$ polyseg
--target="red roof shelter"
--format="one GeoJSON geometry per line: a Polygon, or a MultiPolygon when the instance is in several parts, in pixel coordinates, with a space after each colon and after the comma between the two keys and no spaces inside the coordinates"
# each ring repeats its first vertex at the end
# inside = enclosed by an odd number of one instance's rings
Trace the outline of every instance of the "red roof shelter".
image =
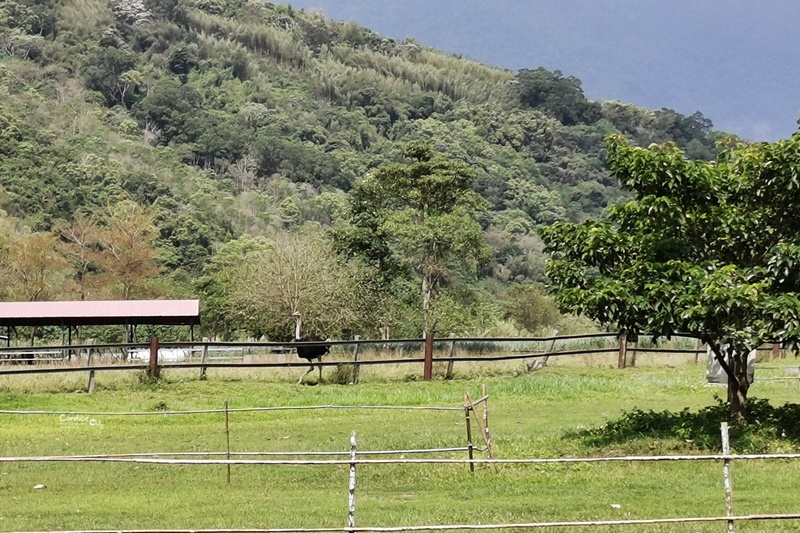
{"type": "Polygon", "coordinates": [[[9,328],[21,326],[58,326],[70,328],[80,326],[113,325],[123,325],[130,327],[141,325],[184,325],[192,327],[200,323],[199,300],[120,300],[118,301],[68,301],[46,302],[0,302],[0,327],[5,326],[9,328]]]}

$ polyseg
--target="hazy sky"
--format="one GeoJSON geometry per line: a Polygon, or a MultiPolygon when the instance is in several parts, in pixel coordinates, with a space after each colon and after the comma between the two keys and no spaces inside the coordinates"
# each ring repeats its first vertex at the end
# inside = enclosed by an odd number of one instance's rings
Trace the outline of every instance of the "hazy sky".
{"type": "Polygon", "coordinates": [[[797,130],[797,120],[800,116],[800,30],[800,0],[373,0],[295,0],[290,3],[295,8],[321,7],[334,20],[353,20],[383,35],[399,39],[412,36],[420,43],[512,70],[542,66],[581,78],[587,96],[594,99],[615,99],[655,109],[667,107],[688,115],[698,110],[713,121],[715,127],[752,140],[771,140],[788,137],[797,130]]]}

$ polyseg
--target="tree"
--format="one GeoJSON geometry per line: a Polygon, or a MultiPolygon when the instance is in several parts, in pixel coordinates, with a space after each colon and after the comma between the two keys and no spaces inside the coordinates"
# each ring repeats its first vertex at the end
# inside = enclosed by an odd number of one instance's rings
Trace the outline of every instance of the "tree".
{"type": "Polygon", "coordinates": [[[262,255],[271,253],[274,249],[273,243],[264,237],[253,237],[245,235],[237,239],[233,239],[222,245],[206,266],[204,274],[197,282],[197,288],[201,295],[204,329],[215,335],[221,334],[224,340],[228,340],[236,329],[251,329],[259,321],[255,319],[251,325],[247,320],[242,320],[243,310],[237,298],[238,284],[242,279],[242,272],[253,259],[262,255]]]}
{"type": "Polygon", "coordinates": [[[431,302],[446,280],[458,271],[474,276],[477,264],[490,258],[490,250],[484,241],[481,227],[477,220],[480,213],[486,210],[487,203],[470,187],[475,177],[468,165],[443,155],[435,155],[429,146],[420,142],[411,142],[404,147],[404,155],[411,161],[384,166],[369,174],[357,184],[351,198],[351,231],[347,237],[350,250],[367,258],[391,276],[399,274],[405,265],[420,277],[425,332],[433,331],[434,324],[431,319],[431,302]]]}
{"type": "Polygon", "coordinates": [[[588,100],[585,96],[581,87],[581,80],[572,76],[564,77],[559,69],[551,72],[542,67],[533,70],[523,69],[518,72],[516,79],[520,102],[533,108],[540,109],[557,119],[564,125],[592,124],[601,118],[601,105],[588,100]]]}
{"type": "Polygon", "coordinates": [[[528,284],[515,284],[510,287],[506,299],[506,318],[510,318],[518,327],[534,334],[547,327],[551,327],[556,324],[560,316],[555,304],[551,298],[547,296],[539,285],[527,283],[528,284]]]}
{"type": "Polygon", "coordinates": [[[98,227],[94,220],[86,216],[79,214],[71,224],[62,227],[59,231],[62,241],[60,250],[62,257],[71,264],[74,270],[74,290],[82,301],[90,295],[95,287],[97,278],[98,244],[95,239],[98,233],[98,227]]]}
{"type": "Polygon", "coordinates": [[[226,244],[224,257],[215,263],[220,269],[215,271],[217,286],[226,291],[226,307],[242,317],[241,321],[251,333],[266,334],[270,339],[287,340],[294,338],[294,312],[301,312],[305,332],[323,336],[340,334],[360,323],[359,299],[361,272],[357,265],[343,262],[333,249],[332,243],[319,232],[309,230],[297,234],[282,234],[272,242],[244,237],[239,244],[230,243],[226,244]],[[243,254],[234,263],[231,253],[238,250],[243,254]]]}
{"type": "Polygon", "coordinates": [[[49,233],[27,233],[10,236],[5,263],[6,277],[10,287],[10,296],[14,299],[21,301],[45,301],[59,294],[63,289],[64,281],[69,275],[68,269],[69,265],[57,252],[58,242],[56,237],[49,233]]]}
{"type": "Polygon", "coordinates": [[[160,274],[161,269],[158,263],[159,252],[154,243],[160,234],[154,222],[155,218],[153,214],[132,201],[124,201],[111,208],[107,224],[97,229],[96,239],[101,248],[97,261],[113,296],[126,300],[147,294],[148,285],[160,274]]]}
{"type": "Polygon", "coordinates": [[[582,313],[628,335],[646,334],[666,338],[679,332],[693,335],[706,342],[729,377],[729,399],[735,419],[744,421],[749,384],[746,369],[747,354],[766,341],[797,345],[800,336],[800,214],[796,207],[800,201],[800,133],[790,139],[770,144],[729,143],[715,162],[687,161],[683,152],[670,143],[645,149],[633,147],[620,137],[608,138],[608,162],[623,188],[635,194],[633,200],[609,210],[607,219],[576,224],[560,223],[540,231],[551,257],[546,270],[562,310],[582,313]]]}
{"type": "Polygon", "coordinates": [[[123,50],[112,47],[107,47],[100,49],[85,60],[84,71],[88,87],[101,93],[109,106],[122,105],[128,108],[132,100],[132,96],[129,90],[136,87],[142,80],[141,74],[135,70],[136,54],[129,50],[123,50]]]}

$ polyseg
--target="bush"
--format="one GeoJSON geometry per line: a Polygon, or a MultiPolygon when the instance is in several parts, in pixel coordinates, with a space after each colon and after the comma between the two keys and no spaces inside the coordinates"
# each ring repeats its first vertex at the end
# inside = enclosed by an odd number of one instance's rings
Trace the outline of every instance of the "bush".
{"type": "Polygon", "coordinates": [[[354,379],[354,366],[349,363],[340,363],[335,367],[326,380],[330,383],[341,385],[347,385],[352,383],[354,379]]]}
{"type": "MultiPolygon", "coordinates": [[[[717,403],[693,413],[687,408],[679,412],[663,411],[659,412],[636,409],[625,413],[618,419],[598,427],[579,430],[571,435],[578,437],[587,446],[601,448],[622,444],[630,444],[643,439],[675,439],[699,450],[719,451],[721,447],[720,426],[723,421],[730,421],[730,406],[717,397],[717,403]]],[[[748,402],[747,424],[731,425],[729,433],[731,448],[740,453],[763,453],[780,449],[800,447],[800,404],[787,404],[775,408],[766,400],[752,398],[748,402]]]]}

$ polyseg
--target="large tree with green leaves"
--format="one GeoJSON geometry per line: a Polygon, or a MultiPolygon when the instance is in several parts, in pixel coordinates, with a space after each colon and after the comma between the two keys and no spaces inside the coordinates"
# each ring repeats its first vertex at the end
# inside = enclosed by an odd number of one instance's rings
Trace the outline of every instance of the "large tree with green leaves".
{"type": "Polygon", "coordinates": [[[484,240],[478,218],[488,205],[472,188],[474,174],[466,163],[452,159],[444,154],[435,154],[430,146],[422,142],[412,142],[405,145],[403,152],[408,161],[384,166],[370,173],[357,184],[351,196],[351,231],[345,236],[350,249],[373,261],[390,277],[400,275],[404,268],[413,272],[419,277],[425,332],[433,331],[432,302],[444,283],[458,274],[475,275],[477,263],[489,259],[490,251],[484,240]]]}
{"type": "Polygon", "coordinates": [[[562,310],[582,313],[629,335],[646,334],[664,338],[680,332],[695,335],[709,345],[729,378],[729,400],[737,419],[744,419],[749,384],[746,367],[748,353],[763,343],[773,341],[795,346],[800,338],[800,200],[800,133],[790,139],[773,143],[747,144],[730,141],[715,161],[694,161],[670,143],[642,148],[632,147],[621,136],[608,138],[608,162],[623,187],[634,195],[628,202],[609,210],[607,219],[576,224],[560,223],[540,231],[551,257],[546,269],[562,310]]]}

